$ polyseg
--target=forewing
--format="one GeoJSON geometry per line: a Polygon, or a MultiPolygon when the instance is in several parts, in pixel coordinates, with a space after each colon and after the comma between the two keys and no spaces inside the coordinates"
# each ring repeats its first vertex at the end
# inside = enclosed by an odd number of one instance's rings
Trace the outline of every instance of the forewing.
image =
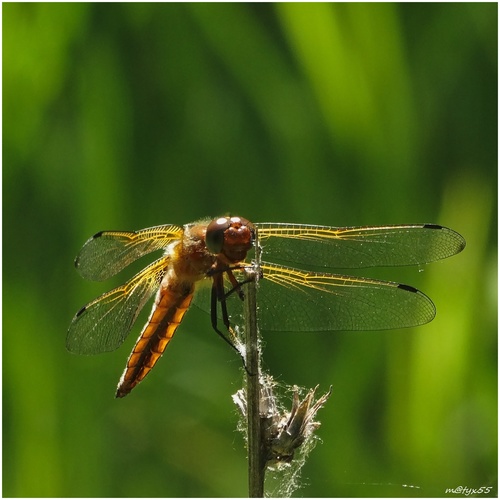
{"type": "Polygon", "coordinates": [[[371,227],[351,227],[339,228],[324,226],[275,223],[257,223],[259,241],[262,247],[263,259],[297,263],[314,266],[337,268],[360,268],[380,266],[397,266],[422,264],[446,258],[460,252],[465,246],[465,241],[461,235],[450,229],[442,226],[431,224],[402,225],[371,227]]]}
{"type": "Polygon", "coordinates": [[[411,327],[424,324],[432,320],[435,315],[435,306],[428,297],[413,287],[396,283],[331,274],[308,272],[263,262],[262,267],[263,277],[259,282],[259,287],[257,296],[260,325],[263,330],[292,331],[378,330],[411,327]]]}
{"type": "Polygon", "coordinates": [[[183,233],[183,228],[173,225],[163,225],[132,232],[108,231],[99,232],[86,242],[75,261],[75,265],[84,278],[96,281],[102,281],[114,275],[139,258],[151,252],[163,249],[172,242],[181,238],[183,233]]]}
{"type": "Polygon", "coordinates": [[[120,346],[130,331],[139,313],[147,301],[158,288],[165,273],[168,263],[168,257],[162,257],[151,264],[126,283],[102,295],[82,308],[73,319],[67,335],[67,347],[69,351],[79,354],[94,354],[114,350],[120,346]]]}

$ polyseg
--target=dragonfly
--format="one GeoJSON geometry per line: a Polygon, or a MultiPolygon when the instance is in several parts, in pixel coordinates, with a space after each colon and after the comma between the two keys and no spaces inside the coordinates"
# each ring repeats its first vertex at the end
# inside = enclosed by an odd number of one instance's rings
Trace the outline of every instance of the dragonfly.
{"type": "Polygon", "coordinates": [[[163,254],[125,283],[100,296],[80,309],[74,317],[68,331],[66,344],[69,351],[79,354],[96,354],[117,349],[126,339],[145,304],[155,295],[152,311],[129,357],[116,391],[116,397],[124,397],[147,376],[163,353],[193,302],[210,311],[212,328],[236,349],[232,304],[244,301],[244,285],[249,279],[246,271],[253,265],[250,260],[257,239],[261,255],[258,286],[258,321],[262,331],[352,331],[398,329],[422,325],[432,320],[436,313],[435,305],[425,294],[411,286],[395,282],[323,272],[323,268],[348,269],[425,264],[455,255],[465,248],[465,239],[450,228],[434,224],[339,227],[286,223],[253,223],[239,216],[224,216],[212,220],[206,219],[180,226],[167,224],[135,231],[100,231],[86,242],[75,260],[75,267],[85,279],[102,281],[114,276],[139,258],[156,251],[163,254]],[[304,265],[316,270],[303,270],[304,265]],[[289,267],[298,264],[301,268],[289,267]]]}

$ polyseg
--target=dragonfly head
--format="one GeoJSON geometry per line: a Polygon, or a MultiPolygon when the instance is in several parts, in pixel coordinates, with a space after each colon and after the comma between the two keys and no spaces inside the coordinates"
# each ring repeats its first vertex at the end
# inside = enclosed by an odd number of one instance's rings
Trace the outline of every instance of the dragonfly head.
{"type": "Polygon", "coordinates": [[[221,217],[211,221],[207,227],[205,239],[206,245],[209,251],[215,254],[221,254],[227,258],[231,263],[239,262],[245,259],[248,251],[252,248],[255,238],[255,228],[253,224],[244,218],[238,217],[221,217]]]}

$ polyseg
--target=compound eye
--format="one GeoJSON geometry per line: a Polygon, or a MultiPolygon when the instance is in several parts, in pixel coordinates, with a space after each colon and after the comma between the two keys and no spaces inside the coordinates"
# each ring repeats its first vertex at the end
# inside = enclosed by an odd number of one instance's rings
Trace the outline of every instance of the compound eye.
{"type": "Polygon", "coordinates": [[[217,219],[212,220],[207,227],[205,239],[207,249],[212,253],[217,254],[221,252],[223,247],[224,241],[224,234],[226,230],[230,227],[231,223],[229,218],[222,217],[217,219]]]}

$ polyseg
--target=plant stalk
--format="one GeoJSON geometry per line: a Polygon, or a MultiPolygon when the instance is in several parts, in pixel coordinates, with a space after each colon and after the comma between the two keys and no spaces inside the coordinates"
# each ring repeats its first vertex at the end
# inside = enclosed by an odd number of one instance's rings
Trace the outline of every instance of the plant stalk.
{"type": "MultiPolygon", "coordinates": [[[[259,498],[264,496],[265,463],[263,457],[263,452],[260,411],[260,349],[258,339],[257,306],[256,294],[257,292],[258,264],[257,272],[246,288],[245,295],[245,337],[246,359],[246,376],[247,422],[247,436],[249,483],[249,498],[259,498]]],[[[259,262],[257,255],[257,263],[259,262]]]]}

